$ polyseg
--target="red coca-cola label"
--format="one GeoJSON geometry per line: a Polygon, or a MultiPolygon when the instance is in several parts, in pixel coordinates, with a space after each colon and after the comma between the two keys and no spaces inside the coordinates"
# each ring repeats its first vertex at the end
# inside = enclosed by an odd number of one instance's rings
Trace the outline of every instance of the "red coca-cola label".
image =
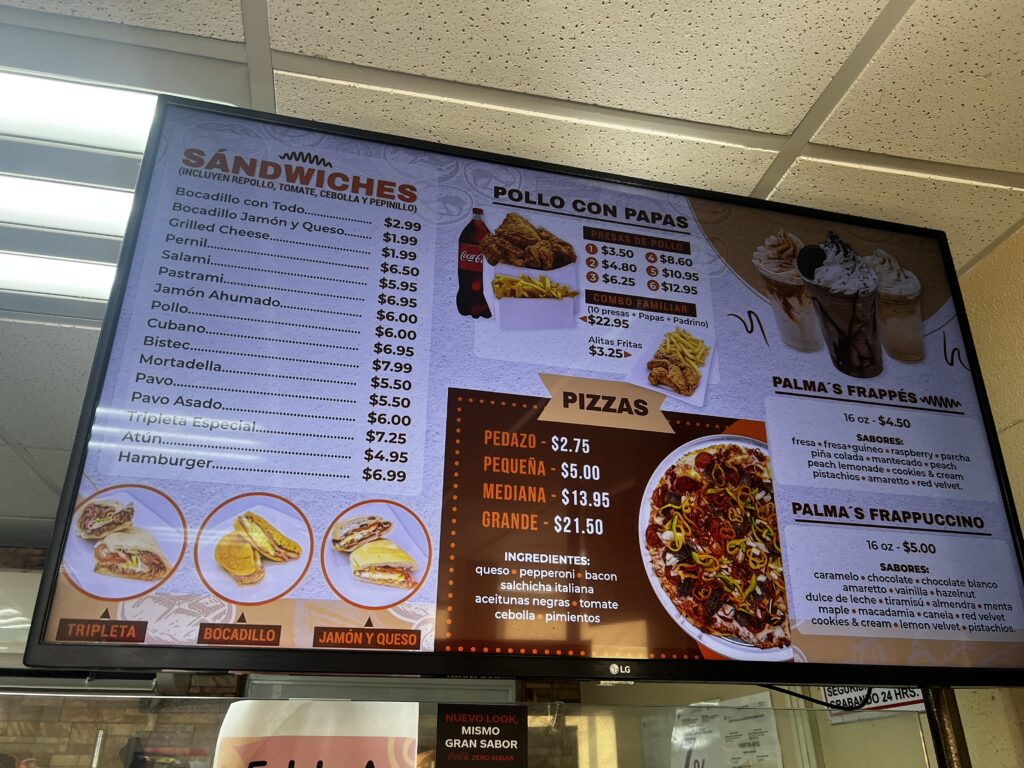
{"type": "Polygon", "coordinates": [[[459,250],[459,269],[469,271],[482,272],[482,265],[483,257],[482,252],[479,246],[465,243],[460,243],[459,250]]]}

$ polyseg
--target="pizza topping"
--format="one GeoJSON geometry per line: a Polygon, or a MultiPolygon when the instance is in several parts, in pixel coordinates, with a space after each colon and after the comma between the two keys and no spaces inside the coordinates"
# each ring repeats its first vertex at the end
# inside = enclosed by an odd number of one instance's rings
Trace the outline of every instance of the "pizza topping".
{"type": "Polygon", "coordinates": [[[651,497],[651,522],[645,534],[646,543],[664,587],[684,616],[701,631],[734,638],[763,647],[785,646],[789,644],[784,586],[769,463],[763,451],[736,444],[723,444],[687,454],[666,472],[651,497]]]}

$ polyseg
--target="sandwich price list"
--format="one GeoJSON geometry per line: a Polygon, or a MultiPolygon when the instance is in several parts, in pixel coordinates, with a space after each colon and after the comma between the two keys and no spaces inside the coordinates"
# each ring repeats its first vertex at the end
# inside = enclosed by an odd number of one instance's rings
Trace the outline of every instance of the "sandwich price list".
{"type": "Polygon", "coordinates": [[[417,391],[425,394],[425,387],[414,387],[414,374],[426,367],[425,348],[420,340],[423,329],[430,327],[424,314],[424,297],[420,282],[423,269],[419,251],[422,223],[414,219],[387,216],[384,221],[376,305],[372,368],[373,373],[369,379],[370,392],[367,398],[366,430],[364,436],[362,480],[375,483],[405,483],[409,477],[411,434],[423,431],[424,408],[412,408],[417,391]]]}
{"type": "Polygon", "coordinates": [[[111,470],[120,473],[134,465],[148,475],[185,470],[212,480],[249,483],[263,474],[277,484],[335,488],[340,479],[370,491],[415,493],[421,473],[426,387],[416,384],[427,376],[431,298],[422,288],[424,237],[433,237],[413,212],[386,213],[370,199],[324,202],[278,190],[262,199],[235,192],[231,183],[190,180],[168,193],[171,208],[165,221],[154,217],[153,238],[167,247],[138,253],[142,263],[136,267],[137,295],[132,309],[142,322],[132,322],[112,419],[126,421],[117,451],[104,453],[111,470]],[[218,205],[192,203],[213,198],[218,205]]]}

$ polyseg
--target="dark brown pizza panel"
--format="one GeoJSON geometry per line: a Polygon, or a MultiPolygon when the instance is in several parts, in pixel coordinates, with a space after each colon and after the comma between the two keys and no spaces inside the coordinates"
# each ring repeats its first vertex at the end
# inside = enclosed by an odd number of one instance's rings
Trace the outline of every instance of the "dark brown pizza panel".
{"type": "Polygon", "coordinates": [[[650,506],[644,492],[653,472],[669,454],[695,438],[725,433],[742,434],[765,440],[763,423],[666,412],[673,433],[658,433],[537,420],[548,399],[468,390],[449,390],[438,601],[438,650],[469,653],[591,656],[613,658],[700,658],[699,648],[661,605],[646,572],[647,552],[639,537],[640,514],[647,520],[650,506]]]}

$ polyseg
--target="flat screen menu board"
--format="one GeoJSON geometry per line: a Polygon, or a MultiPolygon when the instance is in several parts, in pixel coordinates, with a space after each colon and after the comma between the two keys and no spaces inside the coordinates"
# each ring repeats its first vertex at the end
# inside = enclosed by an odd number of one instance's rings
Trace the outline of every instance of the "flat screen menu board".
{"type": "Polygon", "coordinates": [[[64,501],[28,661],[93,666],[603,675],[790,680],[977,680],[1024,666],[1024,611],[1018,530],[942,233],[539,165],[170,99],[157,116],[64,501]]]}

